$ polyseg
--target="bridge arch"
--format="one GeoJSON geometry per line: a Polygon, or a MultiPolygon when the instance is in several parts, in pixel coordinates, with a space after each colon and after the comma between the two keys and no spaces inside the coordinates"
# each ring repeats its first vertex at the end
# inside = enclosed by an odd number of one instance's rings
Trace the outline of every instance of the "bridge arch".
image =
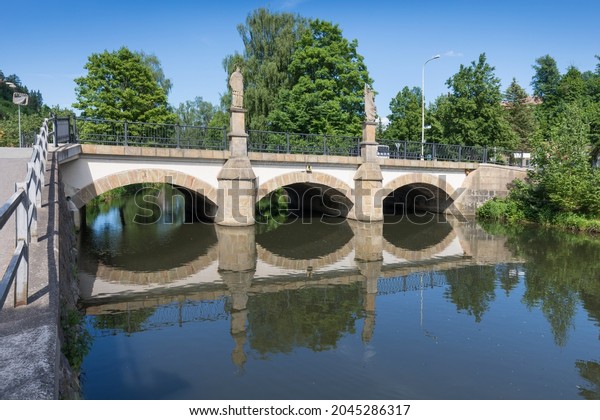
{"type": "Polygon", "coordinates": [[[280,175],[273,178],[260,185],[257,192],[257,196],[256,200],[259,201],[270,193],[278,189],[288,185],[303,183],[310,184],[317,184],[334,189],[344,195],[348,200],[352,202],[351,193],[352,188],[348,184],[333,176],[320,172],[315,172],[297,171],[280,175]]]}
{"type": "Polygon", "coordinates": [[[151,168],[147,169],[135,169],[114,173],[98,179],[76,192],[71,199],[77,208],[81,208],[91,200],[101,194],[116,188],[134,184],[145,183],[171,183],[175,186],[181,187],[197,193],[203,196],[210,201],[212,205],[217,205],[217,193],[216,189],[206,182],[185,173],[168,169],[151,168]]]}
{"type": "Polygon", "coordinates": [[[450,197],[454,194],[455,190],[448,182],[446,182],[444,177],[436,176],[430,174],[414,172],[416,173],[405,174],[395,178],[384,186],[384,189],[390,192],[405,186],[413,184],[426,184],[434,186],[445,192],[450,197]]]}
{"type": "Polygon", "coordinates": [[[403,212],[409,211],[422,210],[437,213],[444,213],[447,208],[452,204],[455,190],[446,179],[445,176],[438,176],[426,173],[417,173],[404,174],[395,178],[384,186],[383,190],[387,195],[384,202],[384,210],[392,205],[394,208],[393,214],[397,214],[396,206],[399,202],[403,207],[403,212]]]}
{"type": "Polygon", "coordinates": [[[257,202],[266,197],[272,192],[280,188],[285,189],[289,205],[288,210],[294,212],[310,213],[315,212],[337,217],[346,217],[350,210],[355,205],[351,196],[352,190],[346,183],[335,177],[321,172],[310,172],[298,171],[280,175],[267,181],[258,188],[257,195],[257,202]]]}

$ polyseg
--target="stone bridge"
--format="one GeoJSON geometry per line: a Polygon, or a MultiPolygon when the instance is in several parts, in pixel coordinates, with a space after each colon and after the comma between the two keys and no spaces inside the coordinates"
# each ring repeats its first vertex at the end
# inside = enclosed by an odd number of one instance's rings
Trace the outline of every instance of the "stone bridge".
{"type": "Polygon", "coordinates": [[[226,226],[247,226],[255,223],[255,203],[283,187],[293,210],[313,211],[360,221],[371,222],[383,220],[384,213],[423,211],[467,216],[474,214],[478,205],[491,197],[505,195],[507,191],[507,184],[516,178],[525,178],[526,169],[473,162],[455,162],[428,160],[391,159],[378,156],[378,144],[375,140],[375,122],[365,122],[359,156],[334,156],[248,152],[248,137],[245,126],[245,109],[231,107],[229,150],[196,150],[160,147],[142,147],[83,144],[67,145],[59,152],[58,157],[66,194],[70,197],[73,205],[79,209],[96,196],[115,188],[140,183],[168,183],[187,193],[186,206],[191,206],[199,219],[207,219],[226,226]]]}
{"type": "Polygon", "coordinates": [[[385,211],[391,213],[416,210],[467,216],[474,215],[477,206],[491,197],[506,195],[507,184],[516,178],[524,178],[526,169],[468,162],[447,162],[373,158],[371,162],[362,157],[327,156],[259,153],[249,153],[244,157],[235,157],[231,151],[194,150],[77,144],[68,146],[58,154],[65,191],[76,208],[81,208],[94,197],[118,187],[142,183],[169,183],[190,194],[202,218],[212,220],[222,225],[250,225],[254,223],[255,202],[284,187],[291,205],[360,221],[381,221],[385,211]]]}

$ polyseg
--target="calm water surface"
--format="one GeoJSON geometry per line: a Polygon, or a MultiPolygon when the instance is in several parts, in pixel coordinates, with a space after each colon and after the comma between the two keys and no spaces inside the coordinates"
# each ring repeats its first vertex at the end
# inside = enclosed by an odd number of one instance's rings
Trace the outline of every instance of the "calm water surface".
{"type": "Polygon", "coordinates": [[[94,399],[599,399],[600,391],[600,241],[536,229],[492,229],[432,217],[388,218],[385,224],[365,224],[339,219],[304,218],[272,229],[261,226],[246,228],[225,228],[207,224],[186,224],[173,207],[159,219],[134,224],[131,201],[114,202],[88,215],[81,241],[80,278],[87,325],[94,342],[83,364],[83,397],[94,399]]]}

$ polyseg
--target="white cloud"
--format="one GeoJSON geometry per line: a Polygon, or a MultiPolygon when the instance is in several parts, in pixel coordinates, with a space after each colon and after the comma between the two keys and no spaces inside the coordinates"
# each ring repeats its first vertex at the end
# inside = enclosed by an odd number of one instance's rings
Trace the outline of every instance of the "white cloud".
{"type": "Polygon", "coordinates": [[[463,57],[464,55],[463,53],[454,51],[455,50],[450,50],[444,53],[443,52],[443,56],[448,57],[463,57]]]}

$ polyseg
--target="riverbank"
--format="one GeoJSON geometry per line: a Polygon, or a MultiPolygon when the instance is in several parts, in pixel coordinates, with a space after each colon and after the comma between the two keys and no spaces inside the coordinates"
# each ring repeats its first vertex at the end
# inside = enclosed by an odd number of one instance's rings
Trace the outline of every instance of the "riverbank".
{"type": "Polygon", "coordinates": [[[504,198],[495,198],[483,204],[477,211],[477,219],[482,221],[515,224],[533,223],[572,232],[593,235],[600,235],[600,219],[590,216],[566,212],[562,213],[554,213],[546,209],[543,211],[535,211],[531,208],[527,209],[518,201],[510,197],[504,198]]]}

